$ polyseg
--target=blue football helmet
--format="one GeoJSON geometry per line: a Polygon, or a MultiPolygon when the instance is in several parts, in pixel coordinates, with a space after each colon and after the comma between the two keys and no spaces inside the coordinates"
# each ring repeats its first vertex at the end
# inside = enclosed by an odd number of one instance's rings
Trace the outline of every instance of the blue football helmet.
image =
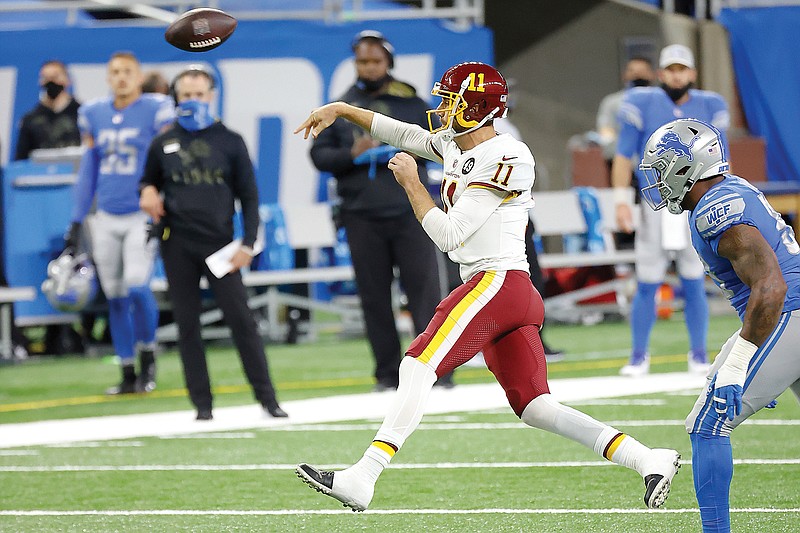
{"type": "Polygon", "coordinates": [[[57,310],[68,312],[78,312],[85,308],[94,298],[97,292],[97,282],[95,268],[86,254],[74,255],[66,251],[49,263],[47,270],[47,278],[40,287],[50,304],[57,310]]]}

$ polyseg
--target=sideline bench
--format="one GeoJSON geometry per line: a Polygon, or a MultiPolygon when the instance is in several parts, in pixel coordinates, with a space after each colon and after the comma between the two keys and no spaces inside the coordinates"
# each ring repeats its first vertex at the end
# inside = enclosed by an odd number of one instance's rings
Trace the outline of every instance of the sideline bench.
{"type": "MultiPolygon", "coordinates": [[[[547,252],[537,255],[541,268],[572,268],[610,265],[614,266],[629,265],[635,262],[635,250],[617,250],[612,235],[619,229],[616,223],[615,202],[612,188],[599,188],[594,190],[598,199],[601,215],[600,229],[605,245],[605,251],[596,253],[587,251],[574,253],[556,252],[547,252]]],[[[536,233],[543,237],[562,236],[587,233],[588,229],[576,190],[556,191],[534,192],[535,207],[530,210],[530,219],[534,224],[536,233]]],[[[619,295],[624,289],[627,282],[625,277],[612,280],[544,299],[548,316],[573,323],[581,318],[581,312],[577,310],[579,301],[613,291],[619,295]]],[[[618,296],[615,309],[624,313],[627,309],[627,300],[618,296]]],[[[633,208],[634,226],[638,226],[638,210],[633,208]]]]}

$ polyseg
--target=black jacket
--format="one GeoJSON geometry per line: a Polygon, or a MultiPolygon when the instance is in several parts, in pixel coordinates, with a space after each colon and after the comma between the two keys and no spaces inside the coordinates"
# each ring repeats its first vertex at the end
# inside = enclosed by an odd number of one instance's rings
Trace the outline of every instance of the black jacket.
{"type": "Polygon", "coordinates": [[[258,193],[253,167],[244,141],[240,135],[219,122],[195,133],[188,131],[176,123],[171,129],[154,138],[149,149],[143,175],[139,185],[140,189],[151,184],[164,193],[165,225],[170,228],[170,234],[195,241],[223,246],[233,239],[234,199],[240,199],[244,223],[243,245],[252,246],[255,241],[260,222],[258,210],[258,193]]]}
{"type": "Polygon", "coordinates": [[[74,99],[61,111],[57,113],[40,103],[23,117],[20,125],[14,160],[28,159],[32,150],[44,148],[60,148],[81,145],[81,140],[78,125],[78,109],[80,104],[74,99]]]}
{"type": "MultiPolygon", "coordinates": [[[[412,212],[406,193],[397,183],[385,162],[377,163],[375,178],[369,179],[370,164],[354,165],[350,151],[354,140],[365,132],[344,119],[338,119],[315,139],[311,151],[312,160],[318,170],[332,173],[337,182],[337,191],[342,200],[341,209],[373,218],[385,218],[412,212]]],[[[394,79],[378,94],[367,93],[354,84],[339,100],[389,116],[405,122],[417,124],[427,129],[427,103],[417,96],[414,87],[394,79]]],[[[424,161],[420,160],[418,164],[421,179],[426,183],[427,177],[424,161]]]]}

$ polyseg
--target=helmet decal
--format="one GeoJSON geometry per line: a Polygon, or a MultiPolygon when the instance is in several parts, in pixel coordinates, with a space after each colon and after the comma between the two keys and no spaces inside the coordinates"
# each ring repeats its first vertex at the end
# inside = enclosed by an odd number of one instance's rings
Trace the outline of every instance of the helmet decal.
{"type": "Polygon", "coordinates": [[[658,151],[656,155],[661,155],[666,152],[671,150],[674,151],[676,156],[683,156],[687,158],[689,162],[693,161],[692,148],[698,137],[697,135],[694,136],[688,145],[682,142],[678,134],[673,131],[668,131],[663,136],[656,144],[658,151]]]}

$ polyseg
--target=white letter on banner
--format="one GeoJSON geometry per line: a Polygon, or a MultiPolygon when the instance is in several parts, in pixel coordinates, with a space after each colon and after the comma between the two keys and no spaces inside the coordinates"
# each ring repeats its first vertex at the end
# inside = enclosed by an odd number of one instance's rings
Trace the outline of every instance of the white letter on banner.
{"type": "MultiPolygon", "coordinates": [[[[17,71],[16,67],[5,67],[0,69],[0,95],[7,95],[0,99],[0,149],[2,152],[2,164],[7,163],[11,158],[9,153],[10,141],[12,134],[12,120],[15,102],[17,71]]],[[[14,131],[14,136],[18,135],[18,132],[14,131]]]]}
{"type": "Polygon", "coordinates": [[[317,203],[319,172],[314,168],[309,155],[311,140],[303,140],[303,135],[293,135],[293,130],[307,118],[311,110],[321,105],[323,91],[321,74],[313,62],[300,58],[282,58],[278,59],[234,59],[218,61],[217,66],[225,82],[222,107],[227,125],[242,134],[253,158],[259,155],[259,121],[266,117],[278,117],[282,122],[281,145],[281,159],[278,198],[280,205],[317,203]]]}

